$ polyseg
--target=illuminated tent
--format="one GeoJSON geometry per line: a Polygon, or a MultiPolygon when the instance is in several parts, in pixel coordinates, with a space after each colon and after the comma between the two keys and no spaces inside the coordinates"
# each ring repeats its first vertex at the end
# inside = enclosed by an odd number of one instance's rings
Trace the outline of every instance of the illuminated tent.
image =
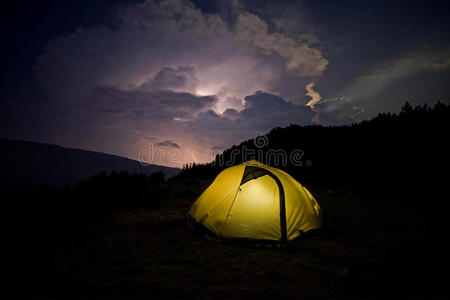
{"type": "Polygon", "coordinates": [[[242,164],[230,167],[221,172],[214,181],[200,196],[191,207],[188,213],[189,217],[219,236],[227,238],[244,238],[285,241],[294,239],[304,232],[322,227],[322,212],[320,207],[309,191],[288,174],[280,170],[253,160],[242,164]]]}

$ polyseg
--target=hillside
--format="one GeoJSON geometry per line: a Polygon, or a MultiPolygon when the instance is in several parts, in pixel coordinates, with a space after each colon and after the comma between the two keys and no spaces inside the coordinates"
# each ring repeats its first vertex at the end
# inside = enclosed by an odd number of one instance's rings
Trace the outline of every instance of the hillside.
{"type": "Polygon", "coordinates": [[[67,184],[72,186],[78,181],[100,172],[122,171],[126,171],[130,173],[138,173],[149,174],[161,171],[165,174],[166,178],[170,178],[179,172],[179,169],[156,165],[143,166],[137,161],[113,155],[96,152],[77,149],[66,148],[54,145],[14,140],[0,139],[0,168],[2,171],[0,177],[0,188],[16,188],[20,189],[44,186],[58,189],[62,188],[67,184]]]}
{"type": "Polygon", "coordinates": [[[450,119],[450,105],[439,103],[433,107],[423,106],[413,107],[407,103],[399,114],[381,114],[370,120],[348,126],[302,126],[294,125],[284,128],[275,128],[263,136],[245,141],[224,151],[213,164],[192,166],[185,169],[179,176],[210,176],[216,174],[226,166],[254,159],[285,170],[301,182],[311,185],[327,186],[332,189],[345,189],[352,192],[385,194],[392,193],[404,198],[434,195],[440,201],[439,195],[446,185],[446,177],[439,174],[445,174],[449,166],[449,158],[450,148],[447,135],[450,119]]]}

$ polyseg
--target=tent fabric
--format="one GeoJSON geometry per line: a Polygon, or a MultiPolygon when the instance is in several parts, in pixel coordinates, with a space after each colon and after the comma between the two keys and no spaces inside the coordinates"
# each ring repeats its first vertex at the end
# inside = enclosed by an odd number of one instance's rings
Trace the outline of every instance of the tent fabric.
{"type": "Polygon", "coordinates": [[[294,239],[304,232],[322,227],[322,210],[311,193],[291,176],[280,170],[253,160],[242,164],[230,167],[222,171],[213,182],[200,196],[191,207],[188,213],[190,217],[220,237],[231,238],[244,238],[280,241],[294,239]]]}
{"type": "Polygon", "coordinates": [[[248,181],[253,180],[251,179],[256,179],[259,177],[270,174],[267,170],[259,167],[250,166],[246,166],[240,185],[242,185],[248,181]]]}

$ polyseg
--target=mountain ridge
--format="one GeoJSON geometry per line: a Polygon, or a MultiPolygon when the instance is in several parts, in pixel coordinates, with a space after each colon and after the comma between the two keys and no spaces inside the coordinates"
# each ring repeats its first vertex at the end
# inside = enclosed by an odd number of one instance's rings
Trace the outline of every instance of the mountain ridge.
{"type": "Polygon", "coordinates": [[[2,171],[0,175],[0,188],[17,189],[41,187],[43,186],[53,188],[60,189],[67,185],[72,186],[80,180],[101,172],[124,171],[131,173],[140,173],[149,174],[162,171],[167,179],[179,173],[180,169],[157,165],[150,164],[145,166],[134,160],[116,155],[82,149],[68,148],[57,145],[19,140],[0,138],[0,168],[2,171]]]}

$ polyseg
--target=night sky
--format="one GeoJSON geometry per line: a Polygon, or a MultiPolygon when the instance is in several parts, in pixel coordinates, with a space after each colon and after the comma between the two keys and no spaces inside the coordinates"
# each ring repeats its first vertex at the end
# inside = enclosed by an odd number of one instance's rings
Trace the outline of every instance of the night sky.
{"type": "MultiPolygon", "coordinates": [[[[341,125],[367,119],[381,112],[398,112],[406,101],[414,104],[450,103],[450,5],[445,1],[245,1],[185,1],[177,0],[155,1],[55,1],[11,1],[2,4],[1,91],[0,137],[48,143],[115,154],[135,159],[150,145],[162,151],[176,150],[185,154],[190,151],[218,151],[279,126],[302,124],[341,125]]],[[[175,166],[181,166],[185,161],[169,162],[163,159],[157,163],[175,166]]]]}

